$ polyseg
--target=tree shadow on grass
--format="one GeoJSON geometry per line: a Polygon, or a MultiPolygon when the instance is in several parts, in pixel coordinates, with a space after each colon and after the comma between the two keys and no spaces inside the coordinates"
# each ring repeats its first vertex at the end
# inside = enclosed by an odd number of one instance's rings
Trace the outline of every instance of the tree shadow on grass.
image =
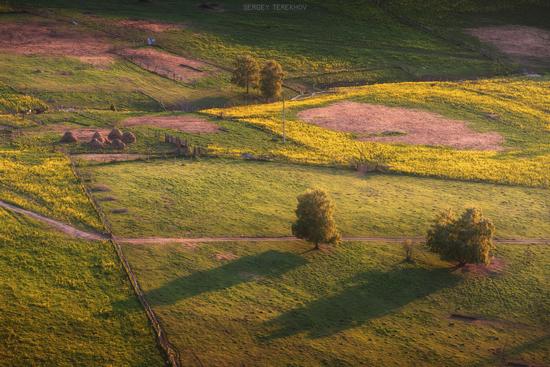
{"type": "MultiPolygon", "coordinates": [[[[242,283],[268,277],[277,277],[297,267],[305,264],[306,260],[299,256],[292,253],[270,250],[257,255],[242,257],[219,267],[203,271],[195,272],[188,276],[179,278],[172,280],[160,287],[146,292],[145,295],[151,306],[170,305],[184,299],[196,296],[204,293],[222,290],[242,283]]],[[[124,304],[119,303],[115,306],[124,307],[124,304]]]]}
{"type": "Polygon", "coordinates": [[[350,284],[340,293],[316,300],[301,308],[288,311],[265,325],[272,332],[262,339],[267,340],[282,338],[303,332],[307,332],[310,338],[318,338],[332,335],[345,330],[359,326],[372,319],[383,316],[413,301],[427,296],[441,289],[454,286],[459,282],[460,278],[446,269],[401,268],[389,272],[371,271],[365,272],[351,279],[350,284]]]}
{"type": "Polygon", "coordinates": [[[531,340],[526,341],[514,346],[510,347],[503,345],[499,352],[489,357],[474,363],[469,367],[480,367],[500,365],[506,364],[506,361],[516,361],[517,365],[522,365],[519,363],[523,363],[527,366],[532,366],[527,362],[523,362],[518,358],[516,356],[533,351],[539,348],[541,349],[550,347],[550,333],[531,340]]]}

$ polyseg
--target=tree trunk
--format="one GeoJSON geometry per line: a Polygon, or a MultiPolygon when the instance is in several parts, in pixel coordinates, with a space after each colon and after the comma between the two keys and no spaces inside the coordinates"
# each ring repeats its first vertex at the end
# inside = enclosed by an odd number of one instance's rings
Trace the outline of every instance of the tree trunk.
{"type": "Polygon", "coordinates": [[[315,245],[315,250],[320,250],[320,246],[319,242],[316,242],[315,245]]]}

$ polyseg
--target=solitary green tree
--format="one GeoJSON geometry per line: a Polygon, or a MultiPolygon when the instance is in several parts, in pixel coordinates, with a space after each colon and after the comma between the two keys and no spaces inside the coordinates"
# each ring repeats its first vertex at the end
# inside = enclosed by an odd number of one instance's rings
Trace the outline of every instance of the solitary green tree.
{"type": "Polygon", "coordinates": [[[495,248],[493,241],[495,231],[495,227],[491,220],[484,217],[481,210],[477,208],[468,208],[458,219],[450,210],[440,214],[428,232],[427,239],[427,246],[434,252],[439,254],[443,260],[457,261],[459,266],[463,266],[468,263],[477,263],[490,264],[490,252],[495,248]]]}
{"type": "Polygon", "coordinates": [[[260,89],[262,94],[266,99],[270,99],[279,98],[281,95],[284,73],[282,68],[280,64],[276,61],[270,59],[264,66],[261,71],[260,85],[260,89]]]}
{"type": "Polygon", "coordinates": [[[237,58],[235,62],[235,66],[233,72],[231,82],[241,87],[246,88],[246,93],[249,94],[250,87],[257,87],[259,81],[260,75],[259,71],[260,71],[259,65],[256,59],[249,55],[245,55],[237,58]]]}
{"type": "Polygon", "coordinates": [[[333,217],[335,209],[334,203],[327,193],[320,189],[308,190],[303,194],[298,196],[298,205],[295,211],[297,218],[296,222],[292,224],[292,231],[293,235],[299,238],[315,244],[315,249],[319,249],[319,244],[324,243],[337,244],[340,240],[340,234],[336,227],[335,221],[333,217]]]}

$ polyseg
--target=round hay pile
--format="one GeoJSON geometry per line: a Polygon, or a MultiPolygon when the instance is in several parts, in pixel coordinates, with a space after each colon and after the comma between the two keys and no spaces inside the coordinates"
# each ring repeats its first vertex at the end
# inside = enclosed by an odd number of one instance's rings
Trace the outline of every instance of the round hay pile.
{"type": "Polygon", "coordinates": [[[117,128],[113,128],[111,132],[110,132],[108,136],[109,140],[113,141],[116,139],[121,140],[123,135],[121,131],[117,128]]]}
{"type": "Polygon", "coordinates": [[[136,140],[136,138],[134,134],[130,132],[124,132],[121,139],[124,143],[129,144],[134,143],[136,140]]]}
{"type": "Polygon", "coordinates": [[[126,146],[126,145],[122,140],[118,139],[113,139],[111,142],[111,146],[115,149],[120,150],[124,149],[126,146]]]}
{"type": "Polygon", "coordinates": [[[93,138],[91,142],[90,143],[90,147],[94,149],[100,149],[104,147],[104,142],[97,139],[98,138],[93,138]]]}
{"type": "Polygon", "coordinates": [[[73,143],[77,142],[77,139],[75,135],[70,131],[66,131],[60,140],[61,143],[73,143]]]}
{"type": "Polygon", "coordinates": [[[105,143],[106,141],[106,140],[101,133],[96,131],[93,135],[91,141],[92,143],[94,139],[95,140],[99,141],[101,143],[105,143]]]}

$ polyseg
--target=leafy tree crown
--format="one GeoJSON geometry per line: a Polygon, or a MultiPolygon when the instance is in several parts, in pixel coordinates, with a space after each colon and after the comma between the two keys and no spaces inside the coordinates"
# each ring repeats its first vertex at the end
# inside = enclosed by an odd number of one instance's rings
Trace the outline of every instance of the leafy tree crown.
{"type": "Polygon", "coordinates": [[[327,193],[320,189],[313,189],[297,197],[298,203],[296,211],[297,220],[292,226],[292,233],[297,237],[313,243],[317,246],[321,243],[329,243],[334,244],[338,243],[340,239],[340,235],[333,217],[335,209],[334,203],[327,193]]]}

